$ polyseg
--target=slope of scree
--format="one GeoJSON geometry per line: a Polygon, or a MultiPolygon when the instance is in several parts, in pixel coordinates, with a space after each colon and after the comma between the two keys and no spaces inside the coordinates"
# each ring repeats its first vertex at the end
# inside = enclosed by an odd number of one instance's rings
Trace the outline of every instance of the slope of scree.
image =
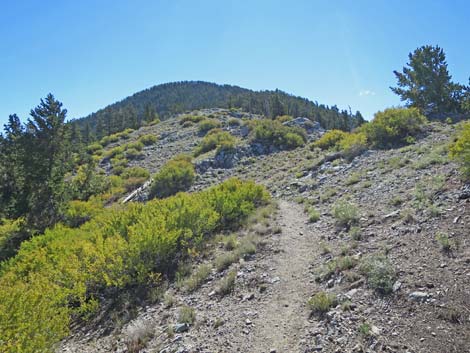
{"type": "MultiPolygon", "coordinates": [[[[253,179],[266,185],[280,205],[277,213],[237,234],[240,239],[254,234],[261,238],[256,253],[231,265],[228,269],[218,271],[213,267],[206,283],[192,293],[186,293],[171,285],[167,293],[173,305],[168,308],[168,299],[140,308],[122,324],[108,322],[98,329],[82,328],[60,346],[60,352],[86,352],[129,351],[129,342],[141,336],[146,338],[141,350],[148,352],[397,352],[470,352],[470,249],[468,227],[470,220],[469,201],[459,198],[461,186],[457,166],[447,157],[447,146],[455,132],[455,126],[433,123],[425,134],[413,145],[395,149],[366,151],[351,162],[340,159],[317,166],[322,154],[307,147],[243,158],[231,169],[208,169],[198,175],[194,190],[218,183],[231,176],[253,179]],[[383,295],[373,288],[371,276],[365,273],[364,266],[372,255],[386,260],[393,272],[391,294],[383,295]],[[337,300],[323,315],[313,314],[307,303],[311,296],[322,292],[329,293],[337,300]],[[340,204],[346,204],[357,212],[355,223],[349,230],[339,226],[333,210],[340,204]],[[182,306],[194,307],[196,319],[187,332],[172,332],[182,306]],[[220,283],[233,270],[237,272],[233,292],[222,297],[216,293],[220,283]],[[314,210],[319,214],[318,222],[309,222],[309,214],[314,210]]],[[[187,131],[168,121],[174,141],[165,141],[157,150],[147,150],[145,159],[133,163],[155,170],[176,153],[191,150],[200,138],[194,126],[187,131]]],[[[217,242],[214,249],[199,259],[199,263],[208,263],[227,251],[217,242]]],[[[162,134],[167,127],[161,123],[158,133],[162,134]]]]}

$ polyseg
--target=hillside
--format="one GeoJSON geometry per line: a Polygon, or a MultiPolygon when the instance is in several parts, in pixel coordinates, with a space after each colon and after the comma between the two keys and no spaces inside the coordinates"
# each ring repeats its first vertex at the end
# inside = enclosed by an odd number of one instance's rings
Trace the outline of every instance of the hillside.
{"type": "MultiPolygon", "coordinates": [[[[210,151],[194,158],[196,177],[190,191],[204,190],[231,177],[253,180],[265,186],[273,197],[274,203],[257,211],[240,229],[222,232],[196,253],[188,268],[180,267],[174,280],[170,280],[151,300],[132,288],[106,300],[101,314],[86,323],[76,323],[71,336],[61,343],[59,352],[236,352],[469,352],[470,330],[470,287],[468,227],[470,220],[468,197],[462,187],[458,166],[448,156],[449,146],[460,126],[435,122],[421,129],[413,143],[382,149],[366,147],[351,157],[332,150],[322,150],[314,145],[325,132],[319,127],[297,120],[292,124],[306,129],[308,142],[291,149],[264,145],[246,131],[246,125],[262,120],[262,116],[246,112],[221,109],[206,109],[191,112],[129,133],[125,140],[109,143],[101,154],[100,165],[109,174],[114,173],[113,161],[106,155],[147,135],[159,136],[154,144],[143,147],[139,157],[128,161],[128,167],[142,167],[155,174],[176,154],[193,152],[209,134],[201,133],[201,117],[217,120],[221,129],[238,138],[234,149],[210,151]]],[[[136,193],[131,193],[133,200],[147,200],[149,188],[147,183],[136,193]]]]}
{"type": "Polygon", "coordinates": [[[336,106],[329,107],[309,100],[305,98],[294,96],[279,90],[271,91],[255,91],[235,86],[198,81],[185,81],[158,85],[136,93],[129,97],[108,106],[88,116],[74,121],[79,127],[84,135],[95,134],[100,138],[105,135],[117,132],[129,127],[136,128],[144,121],[151,121],[155,116],[159,116],[163,120],[177,113],[199,109],[218,107],[223,108],[239,108],[249,113],[260,114],[273,118],[280,115],[305,116],[317,121],[325,128],[337,128],[348,130],[361,124],[364,120],[359,112],[353,114],[345,110],[340,111],[336,106]]]}

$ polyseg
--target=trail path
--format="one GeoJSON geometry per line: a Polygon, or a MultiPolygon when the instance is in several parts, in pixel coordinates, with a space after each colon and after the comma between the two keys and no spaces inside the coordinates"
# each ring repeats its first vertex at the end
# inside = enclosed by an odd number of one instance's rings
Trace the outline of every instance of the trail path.
{"type": "Polygon", "coordinates": [[[258,316],[254,321],[255,329],[253,333],[253,339],[248,346],[243,347],[248,352],[299,352],[300,348],[299,344],[301,334],[307,324],[308,312],[306,301],[312,293],[313,285],[306,280],[311,277],[308,274],[309,264],[317,257],[319,237],[307,229],[307,218],[300,205],[280,200],[280,223],[282,227],[282,233],[279,246],[280,252],[267,260],[270,266],[274,269],[271,274],[274,278],[279,277],[279,282],[275,283],[274,292],[257,305],[258,316]]]}

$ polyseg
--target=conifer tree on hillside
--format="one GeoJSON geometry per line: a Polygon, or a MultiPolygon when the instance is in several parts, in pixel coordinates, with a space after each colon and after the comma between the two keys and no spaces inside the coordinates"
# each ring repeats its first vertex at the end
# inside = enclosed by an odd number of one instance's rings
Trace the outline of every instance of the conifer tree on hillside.
{"type": "Polygon", "coordinates": [[[61,209],[65,202],[64,175],[70,168],[71,159],[70,152],[70,130],[65,124],[66,110],[62,108],[62,104],[50,94],[30,113],[30,118],[24,126],[16,115],[11,115],[8,122],[4,128],[4,134],[0,139],[0,156],[3,162],[0,168],[0,215],[10,218],[24,217],[29,228],[41,231],[57,222],[60,217],[61,209]]]}
{"type": "Polygon", "coordinates": [[[30,208],[28,216],[29,220],[37,229],[42,230],[58,221],[61,209],[65,201],[64,184],[64,176],[70,167],[70,140],[69,131],[65,124],[67,110],[62,108],[62,103],[55,99],[50,93],[38,106],[31,111],[31,116],[26,125],[26,140],[28,153],[26,166],[25,166],[28,183],[31,187],[28,199],[30,208]]]}
{"type": "Polygon", "coordinates": [[[397,87],[391,87],[391,90],[410,106],[420,109],[425,115],[449,112],[457,112],[461,109],[460,104],[465,87],[451,81],[452,77],[449,73],[445,54],[442,48],[435,46],[426,45],[416,49],[414,52],[409,54],[409,61],[404,68],[402,72],[394,71],[397,81],[397,87]]]}

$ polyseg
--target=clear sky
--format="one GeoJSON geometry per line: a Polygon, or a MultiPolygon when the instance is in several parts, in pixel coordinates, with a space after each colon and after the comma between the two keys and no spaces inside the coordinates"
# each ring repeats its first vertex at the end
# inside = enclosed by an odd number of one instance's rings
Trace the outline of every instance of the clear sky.
{"type": "Polygon", "coordinates": [[[396,82],[392,71],[404,66],[409,52],[424,44],[437,44],[444,48],[454,80],[466,84],[470,75],[470,2],[463,0],[436,1],[360,0],[353,1],[199,0],[60,0],[2,0],[0,11],[0,124],[4,123],[10,113],[17,113],[23,119],[47,92],[53,93],[69,111],[69,118],[81,117],[138,91],[160,83],[185,80],[197,80],[233,84],[252,89],[279,89],[323,103],[361,111],[367,119],[376,111],[401,102],[388,88],[396,82]]]}

